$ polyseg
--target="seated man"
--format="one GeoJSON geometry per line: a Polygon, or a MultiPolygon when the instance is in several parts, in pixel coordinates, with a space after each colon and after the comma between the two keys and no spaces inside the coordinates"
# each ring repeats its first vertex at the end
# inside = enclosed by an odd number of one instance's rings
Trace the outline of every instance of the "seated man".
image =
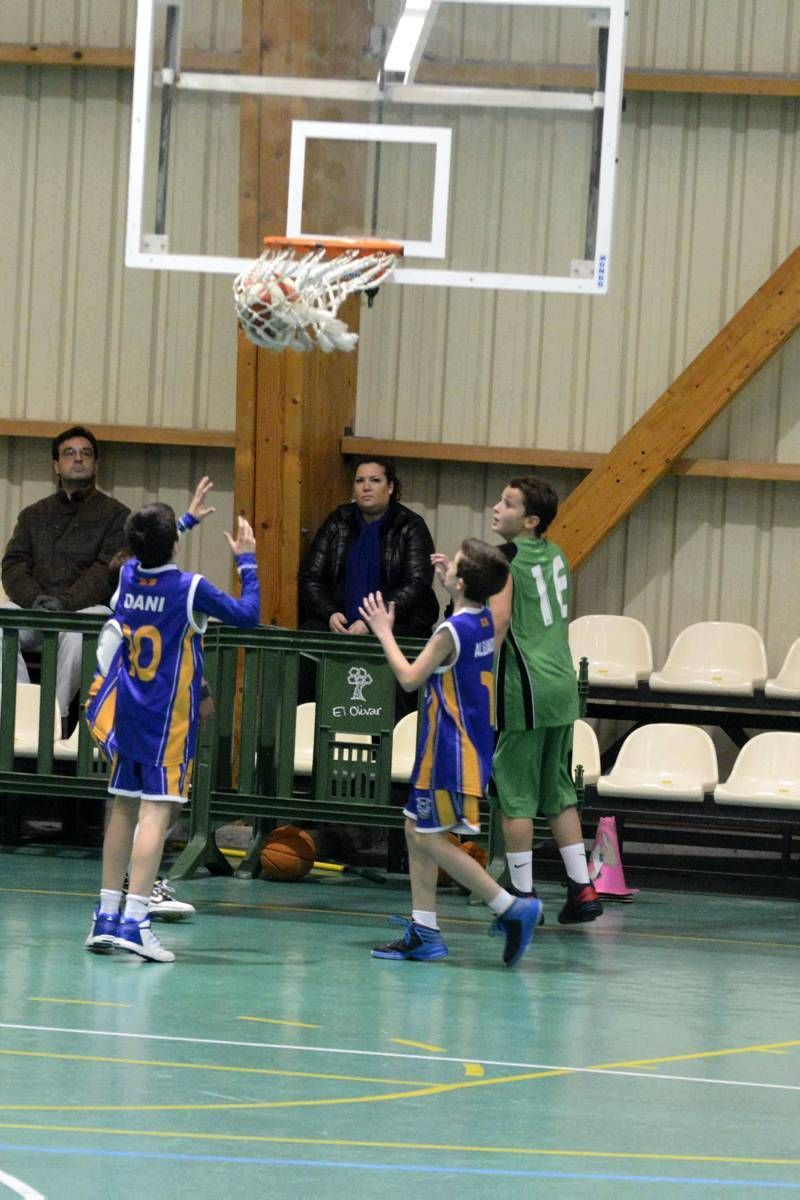
{"type": "MultiPolygon", "coordinates": [[[[113,588],[108,565],[123,545],[123,527],[129,511],[124,505],[96,488],[95,481],[99,452],[95,436],[83,426],[74,426],[59,434],[52,442],[53,467],[58,481],[58,491],[22,510],[2,560],[2,585],[9,599],[7,607],[36,609],[54,612],[106,613],[113,588]]],[[[66,736],[70,705],[80,686],[82,638],[76,631],[59,634],[56,697],[62,720],[62,736],[66,736]]],[[[39,648],[42,634],[32,630],[20,630],[20,651],[39,648]]],[[[29,680],[27,668],[20,653],[17,678],[25,683],[29,680]]]]}

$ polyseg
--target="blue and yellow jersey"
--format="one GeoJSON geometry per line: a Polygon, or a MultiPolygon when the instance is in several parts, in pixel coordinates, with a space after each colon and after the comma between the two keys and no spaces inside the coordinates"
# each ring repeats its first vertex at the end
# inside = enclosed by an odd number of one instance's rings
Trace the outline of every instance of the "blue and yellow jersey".
{"type": "Polygon", "coordinates": [[[455,661],[438,669],[427,681],[412,786],[422,790],[441,790],[475,796],[483,796],[490,774],[494,742],[493,679],[494,630],[490,610],[464,607],[439,626],[449,630],[455,644],[455,661]]]}
{"type": "Polygon", "coordinates": [[[209,615],[234,626],[251,627],[259,622],[259,587],[254,555],[246,554],[236,557],[242,581],[242,598],[238,601],[221,592],[201,576],[182,572],[173,563],[157,568],[144,568],[134,559],[122,568],[119,585],[112,602],[114,613],[101,634],[98,658],[99,669],[91,688],[86,712],[93,735],[107,754],[116,752],[137,762],[154,765],[186,763],[194,757],[203,666],[202,636],[209,615]]]}

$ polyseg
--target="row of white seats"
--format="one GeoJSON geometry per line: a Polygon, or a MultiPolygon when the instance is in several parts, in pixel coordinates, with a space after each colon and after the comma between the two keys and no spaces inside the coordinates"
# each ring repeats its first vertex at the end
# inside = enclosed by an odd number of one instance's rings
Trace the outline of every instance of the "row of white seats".
{"type": "Polygon", "coordinates": [[[793,643],[777,676],[769,680],[766,650],[760,633],[751,626],[732,622],[710,621],[690,625],[678,635],[661,670],[654,671],[650,636],[645,626],[635,618],[610,615],[588,615],[574,619],[569,625],[569,643],[576,671],[583,656],[589,661],[589,684],[613,687],[636,687],[641,680],[648,680],[650,689],[664,691],[678,690],[733,695],[752,696],[756,688],[763,688],[767,696],[774,698],[800,698],[800,637],[793,643]]]}
{"type": "Polygon", "coordinates": [[[800,733],[771,731],[754,736],[740,750],[727,781],[720,783],[714,742],[705,730],[695,725],[663,723],[647,725],[635,730],[625,739],[612,770],[597,780],[597,796],[660,799],[702,804],[705,794],[713,793],[716,804],[800,810],[800,733]]]}

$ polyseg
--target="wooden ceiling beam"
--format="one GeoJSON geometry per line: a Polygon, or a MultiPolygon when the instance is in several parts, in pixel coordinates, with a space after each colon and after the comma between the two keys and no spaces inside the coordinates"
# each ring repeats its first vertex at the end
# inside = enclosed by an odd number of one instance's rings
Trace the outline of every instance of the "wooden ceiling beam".
{"type": "Polygon", "coordinates": [[[800,325],[800,247],[789,256],[614,447],[565,500],[551,528],[553,539],[563,548],[572,566],[578,567],[619,522],[623,520],[694,441],[800,325]]]}

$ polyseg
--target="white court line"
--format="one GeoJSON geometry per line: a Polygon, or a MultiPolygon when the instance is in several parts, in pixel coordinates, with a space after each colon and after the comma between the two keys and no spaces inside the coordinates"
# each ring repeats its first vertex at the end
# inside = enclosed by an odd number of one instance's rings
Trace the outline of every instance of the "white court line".
{"type": "Polygon", "coordinates": [[[718,1079],[598,1067],[592,1068],[536,1063],[529,1063],[438,1055],[434,1060],[430,1055],[318,1046],[302,1046],[287,1044],[201,1038],[171,1035],[32,1025],[0,1022],[0,1029],[79,1035],[94,1037],[122,1038],[202,1045],[225,1046],[252,1049],[268,1049],[298,1053],[314,1053],[424,1061],[428,1063],[452,1062],[458,1064],[468,1063],[531,1071],[549,1071],[562,1073],[628,1077],[632,1078],[799,1092],[800,1085],[718,1079]]]}
{"type": "Polygon", "coordinates": [[[25,1200],[46,1200],[43,1195],[22,1181],[10,1175],[0,1171],[0,1183],[25,1200]]]}

